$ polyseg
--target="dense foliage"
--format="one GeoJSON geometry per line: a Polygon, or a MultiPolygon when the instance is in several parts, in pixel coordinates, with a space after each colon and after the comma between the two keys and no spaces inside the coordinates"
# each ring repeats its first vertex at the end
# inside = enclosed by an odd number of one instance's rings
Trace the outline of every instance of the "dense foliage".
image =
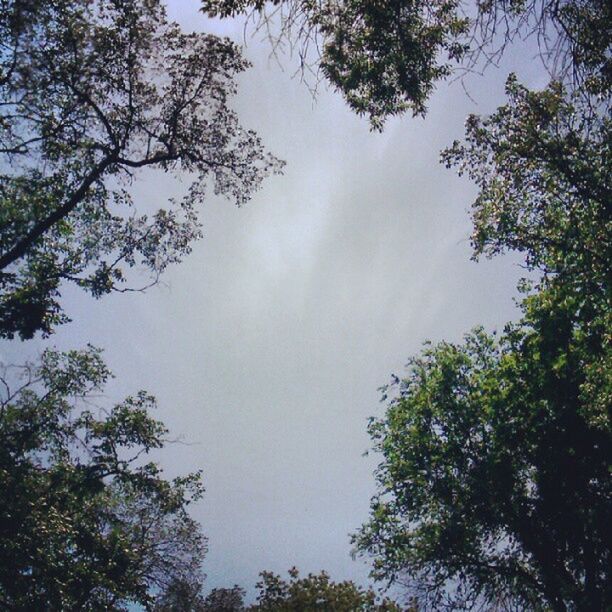
{"type": "Polygon", "coordinates": [[[219,588],[213,589],[205,598],[202,609],[208,612],[218,611],[221,612],[236,612],[244,609],[244,602],[245,590],[236,584],[233,588],[219,588]]]}
{"type": "Polygon", "coordinates": [[[383,459],[377,471],[379,493],[372,502],[372,518],[353,539],[359,550],[374,554],[376,576],[393,580],[408,576],[424,605],[456,607],[513,603],[521,609],[600,610],[610,603],[610,479],[608,471],[612,447],[609,428],[590,418],[593,408],[588,387],[588,368],[581,367],[582,361],[602,371],[599,355],[591,355],[580,324],[572,325],[576,310],[552,293],[545,293],[528,302],[524,319],[506,330],[499,340],[478,330],[467,337],[463,344],[441,343],[409,361],[409,374],[399,385],[383,419],[373,419],[369,430],[383,459]]]}
{"type": "Polygon", "coordinates": [[[374,128],[381,129],[387,117],[409,111],[418,115],[425,114],[427,101],[438,82],[452,75],[485,68],[490,64],[495,64],[513,41],[535,37],[543,64],[555,78],[587,89],[592,93],[607,92],[612,78],[609,47],[612,36],[612,18],[610,4],[604,0],[529,0],[495,0],[474,3],[462,0],[277,0],[267,3],[261,0],[201,0],[204,11],[210,15],[224,17],[254,11],[260,18],[256,27],[265,29],[276,48],[285,40],[298,47],[304,73],[320,68],[325,78],[341,92],[351,109],[369,117],[374,128]]]}
{"type": "Polygon", "coordinates": [[[165,480],[156,464],[142,461],[145,454],[164,445],[165,427],[147,414],[154,406],[154,399],[142,392],[107,410],[94,404],[109,375],[98,350],[91,349],[64,353],[47,350],[38,365],[6,367],[0,379],[0,516],[0,608],[16,610],[126,610],[131,602],[149,606],[156,592],[173,580],[197,576],[206,545],[198,525],[187,515],[187,505],[202,494],[197,473],[171,481],[165,480]]]}
{"type": "Polygon", "coordinates": [[[279,169],[281,163],[265,153],[256,134],[242,128],[228,103],[235,90],[234,76],[248,66],[235,43],[211,35],[183,33],[176,24],[168,21],[161,0],[43,0],[6,0],[0,3],[0,336],[30,338],[39,330],[49,334],[57,324],[66,320],[59,301],[62,283],[73,282],[98,297],[111,291],[126,291],[126,269],[137,265],[149,271],[145,285],[155,282],[165,268],[183,257],[201,232],[197,211],[210,188],[240,204],[248,200],[266,175],[279,169]],[[143,167],[190,178],[183,196],[161,207],[158,201],[134,203],[129,188],[143,167]]]}
{"type": "Polygon", "coordinates": [[[393,602],[386,598],[380,600],[373,591],[364,589],[356,585],[351,581],[335,582],[331,581],[329,575],[324,572],[309,575],[301,579],[297,568],[292,568],[289,572],[289,580],[285,581],[280,576],[270,572],[261,572],[261,580],[258,584],[259,593],[256,604],[248,609],[266,612],[287,612],[295,610],[322,610],[384,612],[397,612],[401,609],[393,602]]]}
{"type": "MultiPolygon", "coordinates": [[[[231,588],[214,588],[205,598],[201,593],[201,585],[183,580],[173,582],[156,602],[155,611],[194,612],[312,612],[317,610],[340,612],[398,612],[401,608],[390,599],[378,597],[371,589],[363,589],[351,581],[333,582],[325,571],[301,578],[297,569],[292,567],[289,571],[289,580],[285,580],[279,575],[265,571],[260,574],[261,579],[256,586],[258,590],[257,601],[248,607],[244,602],[245,590],[237,585],[231,588]]],[[[408,612],[415,609],[411,607],[403,608],[408,612]]]]}
{"type": "Polygon", "coordinates": [[[204,597],[203,592],[203,586],[197,575],[172,580],[158,595],[153,608],[153,612],[241,612],[246,609],[244,603],[245,590],[237,585],[231,588],[214,588],[204,597]]]}
{"type": "Polygon", "coordinates": [[[473,243],[476,256],[483,254],[491,256],[511,249],[523,253],[528,267],[545,272],[550,277],[559,276],[561,281],[573,279],[586,294],[601,294],[607,279],[610,250],[612,183],[611,121],[606,108],[596,111],[577,93],[570,95],[560,83],[554,81],[542,91],[532,92],[519,84],[512,74],[507,83],[508,102],[487,118],[469,116],[466,122],[466,141],[456,143],[443,153],[443,160],[469,176],[480,189],[472,208],[474,226],[473,243]]]}

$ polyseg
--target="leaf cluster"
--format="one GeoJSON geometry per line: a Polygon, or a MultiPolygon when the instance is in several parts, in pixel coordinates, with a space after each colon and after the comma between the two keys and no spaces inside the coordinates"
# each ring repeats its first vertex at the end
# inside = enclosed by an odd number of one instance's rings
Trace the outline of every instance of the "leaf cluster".
{"type": "Polygon", "coordinates": [[[512,74],[507,81],[508,102],[485,119],[472,115],[466,120],[466,138],[464,142],[456,142],[441,155],[447,167],[455,166],[478,186],[479,194],[472,207],[474,231],[472,238],[475,254],[491,256],[507,251],[523,252],[527,267],[584,283],[584,289],[599,292],[606,280],[612,247],[610,240],[612,218],[610,208],[612,195],[611,123],[607,112],[594,112],[578,94],[570,94],[559,82],[553,82],[544,90],[533,93],[518,83],[512,74]]]}

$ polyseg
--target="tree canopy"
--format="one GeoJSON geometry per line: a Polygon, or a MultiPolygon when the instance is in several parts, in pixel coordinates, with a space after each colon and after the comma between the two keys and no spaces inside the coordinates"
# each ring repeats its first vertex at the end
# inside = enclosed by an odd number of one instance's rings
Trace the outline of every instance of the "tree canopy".
{"type": "MultiPolygon", "coordinates": [[[[311,573],[304,577],[300,577],[299,571],[294,567],[289,570],[288,581],[273,572],[264,571],[260,573],[260,580],[256,585],[258,592],[256,602],[247,606],[244,601],[245,590],[238,585],[228,588],[214,588],[204,598],[200,584],[183,580],[175,581],[158,597],[154,611],[194,612],[312,612],[317,610],[339,612],[399,612],[402,608],[391,599],[378,596],[372,589],[365,589],[350,581],[334,582],[324,570],[317,574],[311,573]]],[[[411,612],[416,609],[411,606],[403,608],[407,612],[411,612]]]]}
{"type": "Polygon", "coordinates": [[[211,612],[215,611],[224,612],[238,612],[244,610],[244,602],[245,590],[237,585],[231,588],[216,588],[211,590],[204,600],[202,609],[211,612]]]}
{"type": "Polygon", "coordinates": [[[289,570],[289,580],[285,580],[280,576],[271,572],[262,572],[260,582],[256,585],[259,591],[256,603],[247,609],[255,611],[284,612],[294,611],[327,610],[341,612],[357,611],[372,612],[399,612],[400,607],[390,599],[378,597],[373,590],[361,588],[352,581],[333,582],[325,571],[318,574],[309,574],[305,577],[300,577],[299,572],[295,567],[289,570]]]}
{"type": "Polygon", "coordinates": [[[472,240],[475,254],[491,256],[511,249],[522,253],[529,268],[581,281],[583,290],[590,289],[600,293],[606,280],[610,253],[610,202],[612,198],[612,161],[610,149],[611,125],[608,113],[595,113],[578,93],[571,94],[557,81],[541,91],[533,92],[519,84],[515,75],[510,75],[506,88],[508,101],[489,117],[482,118],[472,115],[466,120],[466,141],[455,143],[441,155],[447,166],[455,166],[478,186],[479,194],[472,207],[474,231],[472,240]]]}
{"type": "Polygon", "coordinates": [[[130,602],[150,606],[156,592],[174,580],[198,577],[206,545],[199,527],[187,514],[187,506],[203,492],[198,473],[166,481],[156,463],[142,461],[148,452],[163,446],[167,429],[148,414],[155,406],[154,398],[142,392],[110,408],[94,405],[110,373],[103,363],[99,351],[91,347],[84,351],[45,351],[38,365],[6,366],[0,378],[0,408],[0,510],[0,603],[3,609],[32,610],[127,610],[130,602]]]}
{"type": "Polygon", "coordinates": [[[304,74],[321,69],[322,74],[344,97],[349,106],[357,113],[368,116],[374,128],[381,129],[387,117],[410,111],[415,115],[425,115],[428,100],[439,81],[471,71],[480,71],[497,62],[511,44],[532,37],[536,39],[543,65],[554,79],[577,86],[591,94],[608,94],[612,76],[610,60],[611,16],[609,3],[602,0],[529,0],[493,0],[473,3],[466,0],[391,0],[379,1],[357,0],[272,0],[201,0],[203,11],[212,16],[227,17],[242,13],[252,14],[256,29],[264,29],[276,49],[286,41],[297,50],[304,74]]]}
{"type": "MultiPolygon", "coordinates": [[[[608,427],[589,417],[592,407],[588,389],[588,367],[603,368],[599,358],[591,356],[581,338],[583,329],[572,329],[573,307],[562,307],[553,296],[539,296],[539,301],[529,304],[523,322],[510,326],[499,339],[478,330],[466,337],[464,344],[441,343],[409,361],[409,375],[400,382],[383,418],[371,420],[370,433],[383,459],[377,471],[379,494],[372,500],[371,519],[353,539],[357,550],[374,555],[376,577],[393,581],[406,579],[425,605],[472,609],[482,604],[485,609],[502,601],[522,609],[603,610],[610,601],[610,496],[609,459],[612,448],[608,427]],[[584,359],[590,366],[579,367],[584,359]]],[[[609,381],[601,393],[610,393],[609,381]]]]}
{"type": "Polygon", "coordinates": [[[267,174],[280,170],[281,163],[265,152],[256,134],[243,128],[228,103],[235,90],[234,76],[248,66],[236,45],[228,40],[205,34],[187,34],[167,19],[162,0],[138,0],[94,2],[87,0],[8,0],[0,5],[0,128],[0,336],[30,338],[38,331],[49,333],[66,318],[59,300],[62,283],[73,282],[97,297],[109,292],[140,288],[126,283],[127,269],[137,266],[149,271],[145,285],[155,282],[164,269],[184,256],[201,233],[197,210],[210,190],[233,199],[239,206],[248,200],[267,174]],[[145,167],[189,179],[183,195],[160,206],[159,202],[133,202],[129,187],[145,167]]]}

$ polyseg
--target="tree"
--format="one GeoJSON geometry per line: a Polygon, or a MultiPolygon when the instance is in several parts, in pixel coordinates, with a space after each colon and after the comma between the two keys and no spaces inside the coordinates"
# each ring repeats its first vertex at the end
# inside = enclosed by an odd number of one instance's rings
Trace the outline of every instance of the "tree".
{"type": "Polygon", "coordinates": [[[532,92],[519,84],[512,74],[507,81],[508,102],[485,119],[472,115],[466,120],[466,141],[454,143],[442,156],[448,167],[455,166],[478,186],[479,193],[472,207],[474,230],[472,241],[475,256],[491,256],[511,250],[523,253],[528,268],[542,271],[548,279],[559,276],[559,283],[571,279],[585,294],[601,296],[606,286],[610,253],[610,224],[612,220],[609,204],[612,199],[612,158],[610,150],[611,124],[607,111],[597,112],[578,94],[570,94],[558,81],[539,92],[532,92]]]}
{"type": "MultiPolygon", "coordinates": [[[[255,604],[245,607],[244,600],[245,590],[236,584],[231,588],[214,588],[204,599],[201,594],[201,586],[197,583],[183,580],[173,582],[165,593],[159,597],[154,610],[178,612],[206,611],[223,612],[259,611],[294,612],[321,610],[338,612],[375,611],[399,612],[400,607],[388,598],[381,599],[370,589],[366,590],[349,581],[337,583],[332,581],[327,573],[311,574],[304,578],[300,578],[297,568],[292,568],[289,572],[290,580],[286,581],[274,573],[265,571],[260,574],[261,578],[256,587],[260,590],[255,604]]],[[[416,610],[413,606],[406,608],[407,612],[416,610]]]]}
{"type": "Polygon", "coordinates": [[[184,578],[173,580],[157,598],[153,608],[154,612],[240,612],[245,610],[244,603],[245,590],[237,585],[231,588],[214,588],[205,598],[202,594],[202,585],[197,576],[190,578],[184,578]]]}
{"type": "Polygon", "coordinates": [[[130,602],[149,607],[157,590],[164,589],[171,581],[198,576],[206,544],[199,527],[187,514],[188,505],[202,494],[199,473],[166,481],[156,464],[142,462],[143,455],[164,445],[165,427],[147,414],[154,406],[154,399],[143,392],[107,410],[94,408],[94,401],[110,374],[97,350],[91,347],[86,350],[61,353],[47,349],[37,366],[5,367],[0,382],[3,390],[0,405],[0,513],[3,518],[0,527],[0,601],[2,609],[35,610],[127,610],[130,602]]]}
{"type": "Polygon", "coordinates": [[[532,294],[525,299],[524,307],[530,316],[542,319],[542,326],[550,326],[546,333],[573,333],[572,347],[581,358],[572,363],[576,376],[585,377],[581,387],[583,416],[595,425],[612,431],[609,412],[612,382],[612,358],[610,342],[610,263],[612,252],[612,214],[609,204],[612,199],[612,161],[609,144],[611,124],[608,113],[594,112],[578,94],[571,96],[557,82],[540,92],[529,92],[511,77],[508,82],[509,103],[484,120],[468,117],[466,143],[456,143],[442,155],[447,164],[457,166],[477,183],[479,193],[472,207],[474,256],[490,256],[512,250],[523,253],[527,270],[537,274],[537,281],[522,284],[522,292],[532,294]]]}
{"type": "Polygon", "coordinates": [[[240,612],[245,610],[244,602],[245,590],[235,584],[232,588],[218,588],[212,589],[205,599],[203,610],[210,612],[240,612]]]}
{"type": "Polygon", "coordinates": [[[521,609],[587,610],[604,609],[610,605],[610,514],[612,510],[612,486],[608,470],[612,444],[609,410],[612,396],[612,368],[609,267],[611,249],[609,121],[605,114],[580,107],[585,101],[554,82],[543,92],[529,92],[511,77],[508,83],[509,102],[486,119],[468,118],[466,143],[456,143],[442,155],[446,162],[468,173],[480,189],[472,208],[475,257],[513,250],[524,253],[526,268],[539,274],[533,283],[523,282],[522,320],[508,325],[499,339],[476,330],[460,345],[443,343],[410,360],[408,377],[400,383],[383,419],[374,419],[369,427],[376,449],[384,456],[377,473],[379,493],[373,500],[370,520],[353,539],[357,550],[375,556],[375,574],[391,581],[406,574],[429,605],[450,607],[502,604],[521,609]]]}
{"type": "Polygon", "coordinates": [[[168,583],[164,590],[157,595],[153,608],[154,612],[200,612],[205,609],[203,596],[201,595],[202,586],[196,575],[195,579],[188,577],[177,578],[168,583]]]}
{"type": "Polygon", "coordinates": [[[303,75],[320,68],[323,75],[344,97],[350,107],[360,115],[367,115],[375,129],[381,129],[387,117],[409,111],[416,115],[425,115],[427,101],[439,81],[467,71],[481,70],[496,62],[516,39],[536,38],[544,65],[554,79],[574,84],[591,94],[609,94],[612,71],[610,61],[611,20],[610,4],[602,0],[492,0],[474,3],[460,0],[390,0],[382,1],[354,0],[272,0],[202,0],[203,11],[212,16],[228,17],[241,13],[254,13],[255,29],[265,28],[275,50],[287,43],[298,50],[303,75]]]}
{"type": "Polygon", "coordinates": [[[331,581],[328,574],[322,571],[319,575],[311,574],[304,578],[300,578],[297,568],[293,568],[289,571],[290,581],[285,581],[280,576],[270,572],[264,572],[260,574],[261,580],[257,585],[259,592],[256,604],[247,609],[255,611],[288,611],[327,610],[340,612],[367,611],[384,611],[395,612],[400,610],[399,606],[387,598],[380,600],[371,589],[366,590],[356,585],[351,581],[345,581],[338,583],[331,581]]]}
{"type": "Polygon", "coordinates": [[[154,283],[167,266],[182,259],[201,232],[197,214],[210,188],[241,205],[247,201],[267,174],[279,171],[282,163],[264,152],[257,135],[242,128],[228,101],[235,91],[234,76],[248,66],[235,43],[211,35],[182,33],[177,24],[168,21],[161,0],[6,0],[0,3],[0,152],[2,163],[0,182],[0,336],[30,338],[39,330],[48,335],[57,324],[67,320],[59,302],[62,283],[73,282],[97,297],[113,291],[134,290],[126,284],[126,270],[136,265],[149,271],[147,285],[154,283]],[[146,168],[189,179],[181,197],[160,208],[157,202],[134,203],[128,188],[146,168]]]}
{"type": "Polygon", "coordinates": [[[514,250],[524,254],[526,267],[537,276],[531,283],[523,282],[522,320],[508,325],[499,340],[477,329],[461,345],[442,343],[409,360],[409,375],[399,383],[384,418],[371,421],[370,434],[383,458],[377,473],[379,492],[372,502],[370,521],[353,537],[357,551],[375,556],[375,574],[384,580],[408,579],[427,605],[461,607],[504,605],[512,609],[597,610],[610,607],[610,517],[612,510],[612,484],[608,470],[612,447],[612,430],[609,411],[612,399],[612,364],[610,302],[610,123],[606,114],[590,107],[578,93],[571,95],[557,82],[540,92],[529,92],[511,77],[508,83],[509,102],[487,118],[469,117],[466,143],[456,143],[442,155],[446,163],[468,173],[480,189],[472,208],[475,257],[514,250]]]}
{"type": "MultiPolygon", "coordinates": [[[[357,551],[374,555],[376,577],[393,581],[408,574],[424,604],[472,609],[482,603],[486,609],[501,599],[521,609],[602,610],[610,606],[610,518],[612,489],[608,472],[612,444],[609,427],[589,416],[594,407],[588,392],[589,367],[602,365],[589,351],[583,325],[576,324],[576,303],[548,291],[527,302],[523,322],[509,326],[499,341],[480,330],[470,334],[461,346],[443,342],[409,361],[409,375],[401,382],[384,418],[371,420],[370,433],[383,459],[377,471],[378,494],[372,501],[370,520],[353,538],[357,551]]],[[[610,398],[610,380],[600,391],[610,398]]]]}

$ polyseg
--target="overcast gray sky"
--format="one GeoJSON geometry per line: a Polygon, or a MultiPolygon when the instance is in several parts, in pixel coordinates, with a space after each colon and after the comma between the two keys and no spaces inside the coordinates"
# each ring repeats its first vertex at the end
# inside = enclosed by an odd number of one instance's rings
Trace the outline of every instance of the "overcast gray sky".
{"type": "MultiPolygon", "coordinates": [[[[370,444],[365,430],[368,416],[382,414],[378,390],[428,338],[457,340],[475,324],[496,328],[516,315],[512,299],[521,270],[508,259],[477,263],[470,261],[468,209],[475,189],[438,164],[439,150],[461,136],[468,112],[490,112],[502,99],[504,78],[511,67],[533,80],[539,71],[523,59],[468,83],[476,106],[457,84],[438,88],[425,121],[406,117],[390,121],[383,134],[371,133],[366,120],[352,116],[339,95],[321,90],[316,104],[300,80],[290,78],[293,64],[287,59],[284,72],[268,58],[269,47],[253,39],[244,51],[255,66],[242,76],[235,106],[246,126],[257,129],[269,149],[287,162],[285,175],[271,178],[248,206],[239,210],[226,201],[212,199],[202,213],[206,235],[186,261],[168,271],[163,284],[144,295],[116,295],[96,301],[75,290],[65,292],[67,310],[74,320],[46,342],[3,344],[4,359],[36,354],[46,344],[73,349],[89,342],[105,348],[106,359],[118,377],[107,391],[112,400],[145,387],[159,398],[159,416],[184,443],[167,447],[159,457],[170,475],[202,468],[208,493],[193,512],[209,538],[206,589],[238,583],[252,589],[262,569],[284,572],[294,564],[304,572],[326,569],[335,578],[367,582],[367,567],[350,559],[348,534],[366,520],[376,457],[361,457],[370,444]]],[[[241,41],[242,31],[238,23],[209,23],[197,11],[197,1],[173,0],[170,13],[188,29],[215,30],[241,41]]],[[[144,200],[172,195],[176,188],[161,174],[147,174],[134,190],[144,200]]]]}

